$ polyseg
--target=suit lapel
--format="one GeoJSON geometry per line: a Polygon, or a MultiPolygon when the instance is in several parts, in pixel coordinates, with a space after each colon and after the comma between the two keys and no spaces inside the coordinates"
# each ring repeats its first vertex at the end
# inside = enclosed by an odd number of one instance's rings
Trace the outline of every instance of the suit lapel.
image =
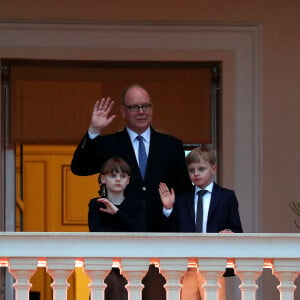
{"type": "Polygon", "coordinates": [[[161,151],[160,147],[163,146],[159,143],[158,138],[158,134],[151,128],[150,140],[149,151],[148,155],[146,172],[145,176],[145,180],[147,180],[147,177],[151,175],[149,174],[153,174],[152,172],[152,168],[157,168],[157,165],[160,161],[160,153],[161,151]]]}
{"type": "Polygon", "coordinates": [[[216,208],[221,200],[222,196],[222,194],[219,187],[216,183],[214,183],[212,192],[210,204],[208,216],[208,221],[213,214],[216,208]]]}
{"type": "Polygon", "coordinates": [[[190,188],[192,189],[189,189],[186,195],[185,204],[186,202],[187,211],[189,215],[189,219],[192,220],[193,225],[195,226],[195,211],[194,204],[195,192],[195,188],[190,188]]]}

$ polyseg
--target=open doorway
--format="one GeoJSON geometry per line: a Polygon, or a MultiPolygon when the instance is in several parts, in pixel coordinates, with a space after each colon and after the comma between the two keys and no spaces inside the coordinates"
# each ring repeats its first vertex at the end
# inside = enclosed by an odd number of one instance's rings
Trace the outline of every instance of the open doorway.
{"type": "MultiPolygon", "coordinates": [[[[220,94],[220,63],[216,62],[74,62],[15,60],[8,60],[3,63],[7,74],[4,78],[9,90],[9,106],[10,142],[16,146],[16,180],[17,190],[16,229],[28,231],[85,231],[86,224],[86,215],[77,215],[72,209],[71,202],[82,203],[83,191],[90,191],[97,181],[93,178],[79,180],[71,174],[69,167],[74,147],[86,131],[94,102],[102,96],[109,96],[117,102],[123,89],[134,82],[144,86],[150,91],[155,112],[153,123],[154,128],[181,138],[187,151],[199,144],[212,144],[218,148],[218,106],[220,94]],[[51,223],[55,218],[50,216],[52,212],[60,212],[55,225],[51,223]],[[39,221],[35,215],[45,216],[39,221]],[[51,181],[51,190],[46,186],[51,181]],[[56,205],[51,199],[59,200],[56,205]],[[44,212],[47,207],[48,217],[44,212]],[[39,199],[44,199],[45,203],[39,199]]],[[[109,134],[123,128],[122,120],[115,104],[116,120],[110,128],[109,134]]],[[[84,214],[85,209],[79,210],[84,214]]]]}
{"type": "MultiPolygon", "coordinates": [[[[87,128],[92,107],[95,100],[102,96],[110,96],[117,101],[122,90],[128,85],[134,83],[142,84],[150,90],[155,112],[154,127],[160,130],[178,137],[182,140],[187,151],[199,144],[211,144],[218,147],[218,106],[220,94],[220,63],[216,62],[175,62],[128,62],[124,63],[106,62],[75,62],[7,60],[4,64],[7,75],[4,79],[9,92],[9,106],[10,143],[15,146],[16,168],[16,230],[23,231],[88,231],[87,222],[87,203],[97,192],[95,176],[77,177],[72,174],[69,167],[76,144],[87,128]]],[[[36,284],[33,277],[33,289],[45,297],[49,294],[44,288],[36,284]]],[[[120,116],[110,130],[113,132],[123,127],[120,116]]],[[[43,270],[38,270],[42,273],[35,280],[41,282],[40,278],[45,276],[43,270]]],[[[41,279],[45,286],[49,285],[47,279],[41,279]]]]}

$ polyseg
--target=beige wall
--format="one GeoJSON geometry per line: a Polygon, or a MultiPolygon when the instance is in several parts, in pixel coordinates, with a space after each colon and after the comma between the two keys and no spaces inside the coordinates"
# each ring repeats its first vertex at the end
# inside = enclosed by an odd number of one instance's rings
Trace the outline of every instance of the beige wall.
{"type": "Polygon", "coordinates": [[[262,222],[262,232],[298,232],[293,223],[295,216],[288,206],[289,200],[300,201],[300,186],[298,176],[298,171],[300,167],[300,143],[299,134],[300,90],[298,86],[300,82],[300,4],[299,0],[289,1],[264,1],[252,0],[247,2],[230,0],[206,1],[171,1],[167,0],[131,1],[56,1],[28,1],[0,0],[0,21],[9,21],[24,20],[29,21],[72,22],[76,21],[84,23],[91,22],[136,22],[159,23],[163,22],[223,24],[262,24],[262,124],[262,150],[261,181],[263,203],[262,222]]]}

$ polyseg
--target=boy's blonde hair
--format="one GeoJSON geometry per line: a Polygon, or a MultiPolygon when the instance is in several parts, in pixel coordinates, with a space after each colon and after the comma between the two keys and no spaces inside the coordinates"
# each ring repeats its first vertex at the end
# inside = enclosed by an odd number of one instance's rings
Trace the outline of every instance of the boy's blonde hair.
{"type": "Polygon", "coordinates": [[[207,162],[211,165],[216,165],[216,158],[215,151],[208,146],[206,145],[202,145],[191,150],[189,154],[187,156],[185,162],[186,160],[186,165],[189,165],[193,163],[198,163],[202,160],[206,161],[207,162]]]}

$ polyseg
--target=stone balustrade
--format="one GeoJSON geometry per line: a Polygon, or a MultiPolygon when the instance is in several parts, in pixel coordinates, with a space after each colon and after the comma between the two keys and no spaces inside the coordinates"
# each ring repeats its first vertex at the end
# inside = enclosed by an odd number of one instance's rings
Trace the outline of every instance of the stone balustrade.
{"type": "Polygon", "coordinates": [[[25,232],[21,233],[11,232],[1,232],[0,237],[0,266],[8,269],[14,278],[15,300],[29,300],[30,278],[35,272],[38,266],[44,266],[52,278],[53,300],[67,300],[68,278],[74,269],[76,264],[80,264],[90,279],[89,287],[91,300],[104,300],[105,278],[110,271],[114,262],[118,262],[123,275],[127,280],[128,300],[141,300],[143,287],[142,280],[147,272],[150,263],[155,263],[166,280],[165,288],[167,300],[180,300],[181,279],[190,264],[196,267],[204,279],[203,289],[204,293],[204,300],[219,300],[220,279],[226,267],[233,267],[240,281],[239,290],[241,300],[257,300],[257,280],[260,276],[264,268],[271,268],[273,274],[280,282],[277,288],[280,295],[280,300],[293,300],[296,287],[294,283],[300,272],[300,234],[203,234],[191,233],[187,234],[173,233],[79,233],[55,232],[39,233],[25,232]]]}

